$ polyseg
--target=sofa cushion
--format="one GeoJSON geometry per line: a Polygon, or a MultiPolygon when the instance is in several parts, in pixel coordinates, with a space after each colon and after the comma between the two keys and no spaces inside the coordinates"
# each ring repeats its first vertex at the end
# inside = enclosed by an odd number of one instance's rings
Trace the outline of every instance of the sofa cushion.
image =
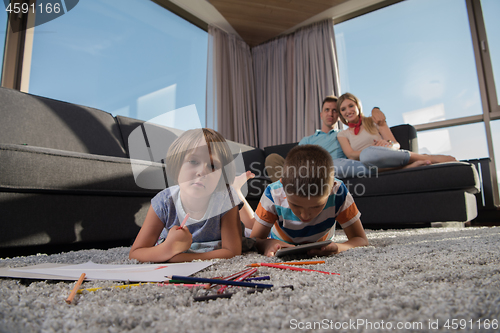
{"type": "Polygon", "coordinates": [[[477,216],[476,198],[473,194],[465,192],[461,190],[452,190],[450,191],[443,191],[420,193],[389,195],[374,196],[370,197],[364,196],[355,198],[355,202],[361,213],[360,219],[365,227],[371,224],[394,224],[398,225],[405,224],[424,224],[428,225],[433,222],[469,222],[477,216]]]}
{"type": "Polygon", "coordinates": [[[93,154],[120,157],[126,157],[120,132],[115,120],[111,114],[95,109],[28,94],[5,88],[0,88],[0,115],[3,125],[0,132],[0,143],[19,144],[93,154]]]}
{"type": "Polygon", "coordinates": [[[29,192],[45,192],[75,194],[82,194],[151,196],[158,192],[156,184],[162,184],[165,189],[165,181],[163,176],[154,178],[150,175],[163,175],[162,164],[153,163],[122,158],[71,152],[46,148],[4,144],[0,144],[0,189],[8,191],[29,192]],[[141,177],[135,179],[132,168],[138,168],[142,170],[141,177]]]}
{"type": "Polygon", "coordinates": [[[357,197],[362,197],[390,195],[398,195],[412,193],[422,193],[438,191],[464,190],[470,193],[479,193],[479,180],[477,172],[475,168],[472,164],[465,162],[447,162],[426,166],[383,172],[379,173],[370,177],[362,178],[348,178],[342,179],[355,199],[357,197]]]}
{"type": "Polygon", "coordinates": [[[280,155],[284,158],[286,158],[286,156],[290,150],[298,144],[298,142],[294,143],[290,143],[277,145],[273,146],[269,146],[264,148],[265,154],[267,156],[273,153],[279,154],[280,155]]]}
{"type": "Polygon", "coordinates": [[[255,174],[255,178],[251,179],[247,182],[248,189],[247,200],[259,200],[265,189],[270,182],[270,181],[265,173],[265,155],[263,150],[259,148],[255,148],[255,149],[243,152],[242,155],[244,163],[245,170],[251,171],[255,174]]]}

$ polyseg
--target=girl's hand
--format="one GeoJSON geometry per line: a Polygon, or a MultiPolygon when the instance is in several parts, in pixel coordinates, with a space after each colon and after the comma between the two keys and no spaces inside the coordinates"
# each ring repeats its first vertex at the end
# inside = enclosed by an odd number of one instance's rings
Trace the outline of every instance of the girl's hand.
{"type": "Polygon", "coordinates": [[[172,253],[178,254],[184,252],[189,249],[192,243],[192,236],[187,227],[181,228],[177,226],[173,226],[168,232],[167,237],[164,242],[165,246],[169,248],[167,249],[172,253]]]}
{"type": "Polygon", "coordinates": [[[327,256],[338,253],[338,246],[337,244],[332,242],[332,243],[329,244],[325,246],[320,249],[312,249],[308,251],[308,255],[311,256],[327,256]]]}

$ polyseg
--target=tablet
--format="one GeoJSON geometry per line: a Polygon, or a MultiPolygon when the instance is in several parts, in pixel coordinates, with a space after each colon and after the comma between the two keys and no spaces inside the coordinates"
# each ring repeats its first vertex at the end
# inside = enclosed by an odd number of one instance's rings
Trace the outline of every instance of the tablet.
{"type": "Polygon", "coordinates": [[[329,244],[333,241],[330,240],[326,240],[326,241],[317,242],[300,245],[293,247],[286,248],[282,248],[277,251],[275,255],[277,257],[281,257],[286,255],[307,254],[307,251],[311,249],[320,248],[329,244]]]}

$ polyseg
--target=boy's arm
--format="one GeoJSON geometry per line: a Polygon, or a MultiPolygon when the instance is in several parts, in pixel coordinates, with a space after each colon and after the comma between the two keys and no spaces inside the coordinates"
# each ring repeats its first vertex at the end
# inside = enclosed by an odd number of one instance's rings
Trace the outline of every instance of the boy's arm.
{"type": "Polygon", "coordinates": [[[256,237],[256,245],[258,252],[267,256],[270,257],[274,256],[277,250],[281,249],[279,248],[293,247],[294,245],[275,239],[269,239],[267,238],[270,232],[271,228],[264,225],[256,221],[252,230],[251,237],[256,237]]]}
{"type": "Polygon", "coordinates": [[[325,256],[339,253],[352,248],[364,246],[367,246],[369,243],[360,220],[359,218],[358,220],[349,226],[343,229],[348,239],[345,243],[332,243],[320,249],[312,249],[308,251],[308,255],[312,255],[325,256]]]}

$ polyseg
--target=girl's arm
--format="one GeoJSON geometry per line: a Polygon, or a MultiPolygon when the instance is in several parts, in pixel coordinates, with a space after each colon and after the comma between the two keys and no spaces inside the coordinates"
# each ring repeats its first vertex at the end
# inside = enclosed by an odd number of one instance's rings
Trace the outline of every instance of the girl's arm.
{"type": "Polygon", "coordinates": [[[144,222],[131,248],[129,255],[129,259],[136,259],[142,262],[165,262],[177,254],[186,251],[190,247],[192,239],[189,231],[185,228],[177,230],[176,227],[170,229],[167,239],[161,245],[155,246],[155,245],[161,232],[165,226],[161,220],[160,220],[151,206],[150,207],[144,222]]]}
{"type": "Polygon", "coordinates": [[[345,155],[350,159],[355,160],[359,160],[359,156],[361,152],[362,151],[354,151],[351,146],[348,139],[345,137],[337,137],[338,140],[345,155]]]}
{"type": "Polygon", "coordinates": [[[358,219],[357,221],[344,229],[343,229],[348,239],[345,243],[332,243],[326,246],[321,249],[312,249],[307,253],[310,255],[314,255],[323,256],[327,255],[336,254],[355,247],[367,246],[369,243],[360,220],[358,219]]]}
{"type": "Polygon", "coordinates": [[[225,214],[221,219],[221,233],[222,247],[223,248],[203,253],[180,253],[172,257],[168,262],[185,262],[195,260],[204,260],[220,258],[230,258],[241,254],[242,246],[242,230],[238,211],[238,207],[234,207],[225,214]]]}

